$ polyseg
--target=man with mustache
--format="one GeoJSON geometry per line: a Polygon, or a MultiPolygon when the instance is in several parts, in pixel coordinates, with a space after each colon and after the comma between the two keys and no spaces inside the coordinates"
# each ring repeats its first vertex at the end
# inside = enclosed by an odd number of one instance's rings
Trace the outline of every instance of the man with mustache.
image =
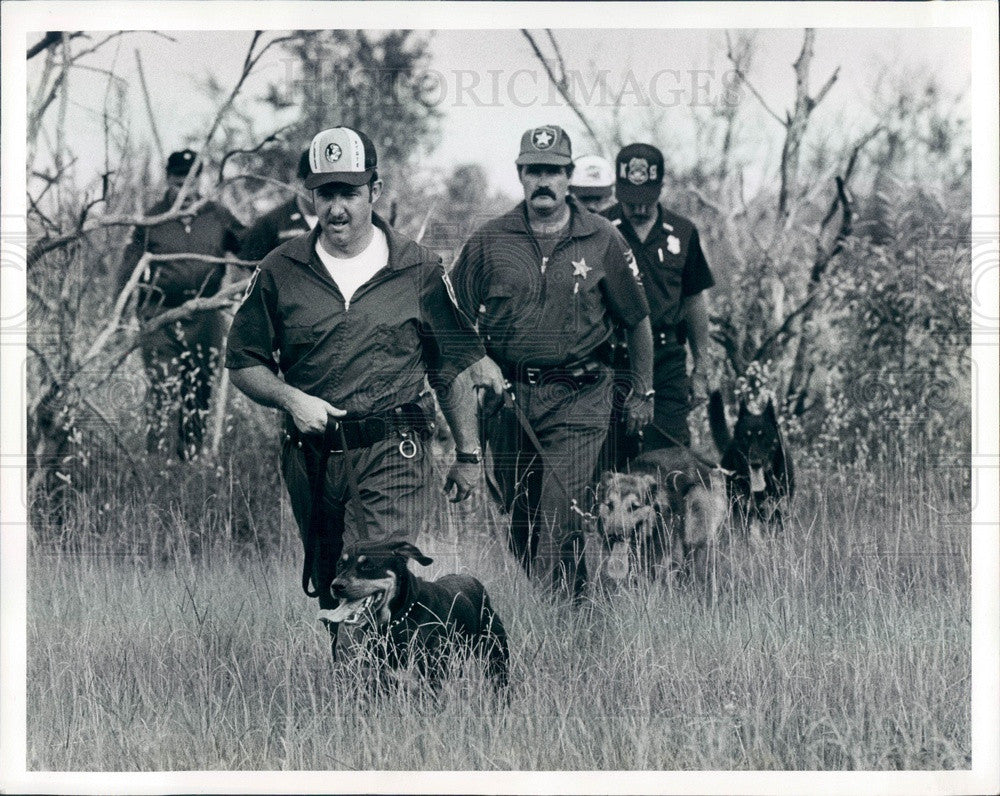
{"type": "Polygon", "coordinates": [[[476,321],[488,354],[496,361],[511,384],[515,400],[542,448],[539,452],[512,412],[495,408],[487,423],[500,499],[511,512],[510,547],[530,575],[561,593],[580,597],[586,580],[581,516],[570,508],[573,500],[584,506],[598,454],[609,426],[612,376],[606,361],[613,324],[624,327],[632,351],[633,387],[628,403],[629,417],[637,429],[652,417],[652,345],[645,299],[629,246],[605,219],[584,209],[568,192],[573,169],[569,136],[559,126],[547,125],[525,131],[516,163],[525,201],[475,232],[461,252],[451,273],[461,308],[476,321]]]}
{"type": "MultiPolygon", "coordinates": [[[[457,501],[466,499],[479,479],[474,386],[481,383],[502,391],[504,377],[486,357],[476,334],[457,307],[439,256],[394,231],[372,208],[382,192],[375,147],[366,134],[343,126],[318,133],[311,143],[305,187],[311,191],[319,225],[281,245],[263,259],[231,328],[226,364],[234,384],[256,402],[285,410],[285,433],[282,448],[282,472],[306,550],[303,585],[309,595],[319,597],[319,609],[331,609],[338,603],[329,589],[342,551],[363,544],[415,541],[430,508],[431,454],[427,439],[432,429],[433,398],[423,390],[425,374],[437,392],[460,453],[444,484],[457,501]]],[[[329,626],[335,649],[338,626],[329,626]]]]}
{"type": "MultiPolygon", "coordinates": [[[[691,405],[707,400],[708,309],[704,291],[715,284],[701,247],[698,231],[692,222],[658,204],[664,180],[664,160],[661,150],[649,144],[637,143],[624,147],[616,156],[616,195],[618,203],[603,213],[620,231],[635,253],[649,305],[655,352],[654,377],[655,398],[654,425],[685,445],[691,444],[687,418],[691,405]],[[691,349],[693,369],[687,376],[687,346],[691,349]]],[[[648,449],[676,444],[652,426],[644,430],[642,445],[648,449]]],[[[618,469],[622,469],[638,447],[625,442],[616,452],[618,469]]],[[[619,428],[620,434],[612,432],[612,436],[624,439],[628,434],[619,428]]]]}

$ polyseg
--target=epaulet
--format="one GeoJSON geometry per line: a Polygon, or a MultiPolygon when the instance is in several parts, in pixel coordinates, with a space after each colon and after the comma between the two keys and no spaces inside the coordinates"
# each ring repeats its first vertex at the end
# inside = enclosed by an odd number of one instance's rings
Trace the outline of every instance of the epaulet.
{"type": "Polygon", "coordinates": [[[622,219],[618,218],[611,220],[612,225],[616,227],[620,226],[622,222],[622,219]]]}

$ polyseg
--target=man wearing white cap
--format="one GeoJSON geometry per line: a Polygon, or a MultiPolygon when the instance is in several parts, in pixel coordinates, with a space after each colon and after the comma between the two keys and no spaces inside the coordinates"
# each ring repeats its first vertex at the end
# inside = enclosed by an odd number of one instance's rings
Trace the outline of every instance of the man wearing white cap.
{"type": "MultiPolygon", "coordinates": [[[[286,411],[281,468],[306,551],[302,588],[327,612],[338,603],[330,589],[340,554],[362,544],[414,541],[430,510],[431,453],[426,441],[431,431],[432,397],[424,392],[425,374],[436,389],[460,453],[444,484],[458,501],[467,498],[478,478],[475,382],[502,389],[502,374],[485,356],[475,332],[457,308],[439,256],[396,232],[372,209],[382,190],[375,147],[364,133],[341,126],[318,133],[311,143],[305,187],[312,191],[318,227],[279,246],[262,260],[254,281],[233,321],[226,360],[234,384],[256,402],[286,411]]],[[[335,647],[336,624],[329,624],[335,647]]]]}
{"type": "Polygon", "coordinates": [[[573,172],[569,185],[569,190],[583,206],[592,212],[599,213],[614,205],[614,191],[615,175],[613,167],[609,161],[597,155],[586,155],[575,159],[573,172]]]}

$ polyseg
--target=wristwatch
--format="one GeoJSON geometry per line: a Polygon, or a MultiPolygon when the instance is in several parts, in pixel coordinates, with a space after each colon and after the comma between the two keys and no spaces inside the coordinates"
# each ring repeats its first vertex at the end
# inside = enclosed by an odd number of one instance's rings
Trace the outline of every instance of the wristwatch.
{"type": "Polygon", "coordinates": [[[481,448],[477,447],[474,451],[468,452],[456,451],[456,463],[465,464],[478,464],[482,463],[482,453],[481,448]]]}

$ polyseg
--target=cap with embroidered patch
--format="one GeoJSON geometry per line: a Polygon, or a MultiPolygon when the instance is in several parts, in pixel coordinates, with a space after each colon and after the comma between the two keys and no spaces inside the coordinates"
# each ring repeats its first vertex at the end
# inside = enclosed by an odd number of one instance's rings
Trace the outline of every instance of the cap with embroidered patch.
{"type": "Polygon", "coordinates": [[[596,155],[585,155],[574,160],[574,171],[569,183],[569,190],[577,196],[592,197],[610,197],[615,181],[615,172],[610,162],[604,158],[596,155]]]}
{"type": "Polygon", "coordinates": [[[659,149],[649,144],[638,143],[625,146],[616,156],[616,196],[620,202],[632,204],[651,204],[658,201],[662,187],[664,163],[663,155],[659,149]]]}
{"type": "Polygon", "coordinates": [[[373,143],[364,133],[345,127],[338,127],[325,130],[317,134],[312,140],[309,151],[309,160],[310,172],[304,181],[305,187],[310,190],[332,183],[344,183],[356,186],[367,184],[370,180],[377,165],[377,154],[373,143]]]}
{"type": "Polygon", "coordinates": [[[193,163],[196,159],[197,153],[190,149],[185,149],[171,153],[167,160],[166,169],[167,174],[178,176],[186,176],[189,172],[193,163]]]}
{"type": "Polygon", "coordinates": [[[555,125],[545,125],[525,131],[521,137],[520,152],[515,162],[517,166],[538,164],[564,166],[572,164],[571,143],[570,138],[563,129],[555,125]]]}

